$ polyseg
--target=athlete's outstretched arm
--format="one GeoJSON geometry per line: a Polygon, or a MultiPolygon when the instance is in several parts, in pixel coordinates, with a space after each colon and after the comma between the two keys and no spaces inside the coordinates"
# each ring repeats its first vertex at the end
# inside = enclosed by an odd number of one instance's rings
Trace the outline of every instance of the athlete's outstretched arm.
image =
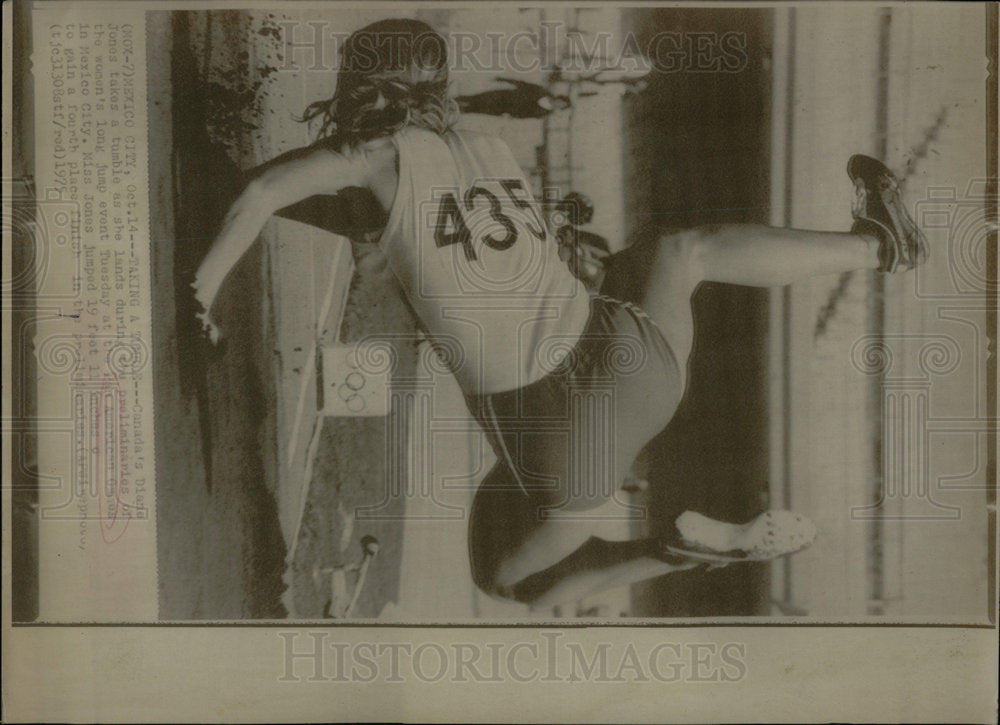
{"type": "Polygon", "coordinates": [[[349,186],[365,186],[367,182],[363,158],[355,160],[323,148],[317,148],[289,155],[286,160],[266,165],[261,172],[252,179],[228,211],[219,233],[198,270],[193,285],[196,298],[204,308],[204,312],[199,315],[213,340],[217,339],[218,332],[210,318],[211,307],[228,274],[254,242],[268,218],[278,210],[317,194],[333,194],[349,186]]]}

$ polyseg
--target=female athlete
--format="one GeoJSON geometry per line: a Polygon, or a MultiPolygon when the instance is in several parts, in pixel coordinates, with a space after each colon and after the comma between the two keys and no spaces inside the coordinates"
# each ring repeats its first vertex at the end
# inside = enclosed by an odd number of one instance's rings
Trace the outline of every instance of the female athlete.
{"type": "Polygon", "coordinates": [[[266,166],[235,201],[193,282],[203,321],[214,341],[219,333],[211,318],[212,304],[231,269],[255,240],[270,214],[312,196],[335,194],[348,187],[368,188],[389,216],[378,242],[414,313],[458,380],[470,409],[491,442],[498,460],[478,489],[470,516],[468,549],[475,584],[492,595],[540,606],[576,600],[590,593],[705,563],[763,560],[795,552],[810,543],[816,531],[805,518],[786,511],[769,511],[741,527],[685,511],[664,538],[618,541],[613,522],[628,513],[616,495],[641,448],[670,421],[682,397],[693,338],[691,295],[703,280],[771,288],[810,276],[873,268],[889,272],[912,268],[926,257],[926,245],[900,202],[895,178],[881,163],[867,157],[853,156],[847,168],[857,194],[851,233],[818,232],[751,225],[721,225],[650,236],[612,257],[600,294],[589,294],[564,263],[519,167],[504,142],[488,135],[456,131],[457,108],[448,95],[447,42],[428,25],[414,20],[385,20],[357,31],[345,43],[333,98],[310,105],[304,118],[321,123],[318,143],[266,166]]]}

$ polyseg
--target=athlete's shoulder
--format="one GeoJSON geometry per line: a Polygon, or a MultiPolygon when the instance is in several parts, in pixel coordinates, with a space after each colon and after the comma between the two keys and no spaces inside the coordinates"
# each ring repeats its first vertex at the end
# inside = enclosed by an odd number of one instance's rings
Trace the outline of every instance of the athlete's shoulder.
{"type": "Polygon", "coordinates": [[[373,181],[393,172],[396,164],[397,150],[391,138],[382,137],[353,146],[347,145],[336,148],[329,146],[321,147],[322,151],[335,160],[352,180],[354,185],[367,186],[373,181]]]}

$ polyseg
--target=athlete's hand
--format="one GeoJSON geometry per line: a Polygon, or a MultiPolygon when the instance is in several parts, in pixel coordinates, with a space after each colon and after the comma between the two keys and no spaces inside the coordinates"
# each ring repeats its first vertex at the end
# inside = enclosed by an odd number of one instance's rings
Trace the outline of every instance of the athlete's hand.
{"type": "Polygon", "coordinates": [[[211,318],[209,312],[203,311],[196,314],[197,319],[201,322],[202,330],[207,334],[210,341],[213,345],[218,343],[220,336],[220,330],[211,318]]]}
{"type": "Polygon", "coordinates": [[[205,293],[204,287],[199,286],[197,280],[190,285],[194,292],[194,296],[197,303],[201,309],[195,315],[201,324],[202,331],[206,333],[210,341],[213,345],[218,343],[221,333],[219,328],[215,323],[211,316],[210,312],[212,301],[205,293]]]}

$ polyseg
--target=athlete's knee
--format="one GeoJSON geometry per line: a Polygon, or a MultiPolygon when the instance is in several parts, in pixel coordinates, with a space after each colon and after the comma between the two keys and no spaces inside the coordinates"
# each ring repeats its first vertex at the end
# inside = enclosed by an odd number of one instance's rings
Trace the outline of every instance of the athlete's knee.
{"type": "Polygon", "coordinates": [[[531,606],[537,606],[545,601],[546,595],[551,588],[553,583],[545,572],[538,572],[514,581],[507,581],[502,574],[488,580],[476,579],[476,585],[480,590],[495,599],[531,606]]]}
{"type": "Polygon", "coordinates": [[[658,265],[669,265],[674,268],[681,267],[687,271],[687,277],[695,282],[703,279],[704,260],[708,249],[714,237],[713,227],[697,227],[695,228],[671,231],[660,234],[655,240],[654,263],[658,265]]]}
{"type": "Polygon", "coordinates": [[[701,268],[706,246],[710,241],[710,234],[706,228],[698,227],[692,229],[681,229],[662,232],[645,244],[649,252],[649,263],[657,267],[668,267],[676,273],[677,268],[682,268],[690,272],[689,276],[698,277],[701,268]]]}
{"type": "Polygon", "coordinates": [[[696,265],[703,269],[711,269],[730,256],[734,247],[740,245],[748,235],[758,235],[768,228],[761,225],[745,223],[726,223],[705,225],[689,230],[691,250],[696,265]]]}
{"type": "Polygon", "coordinates": [[[505,571],[504,567],[500,567],[489,572],[473,571],[473,578],[476,585],[481,591],[493,598],[523,604],[532,604],[537,597],[533,587],[525,585],[525,579],[516,579],[505,571]]]}
{"type": "Polygon", "coordinates": [[[479,589],[493,598],[532,605],[538,597],[540,591],[544,591],[546,578],[543,572],[537,571],[525,574],[523,570],[523,562],[517,562],[513,553],[497,552],[494,556],[473,561],[472,572],[473,581],[479,589]]]}

